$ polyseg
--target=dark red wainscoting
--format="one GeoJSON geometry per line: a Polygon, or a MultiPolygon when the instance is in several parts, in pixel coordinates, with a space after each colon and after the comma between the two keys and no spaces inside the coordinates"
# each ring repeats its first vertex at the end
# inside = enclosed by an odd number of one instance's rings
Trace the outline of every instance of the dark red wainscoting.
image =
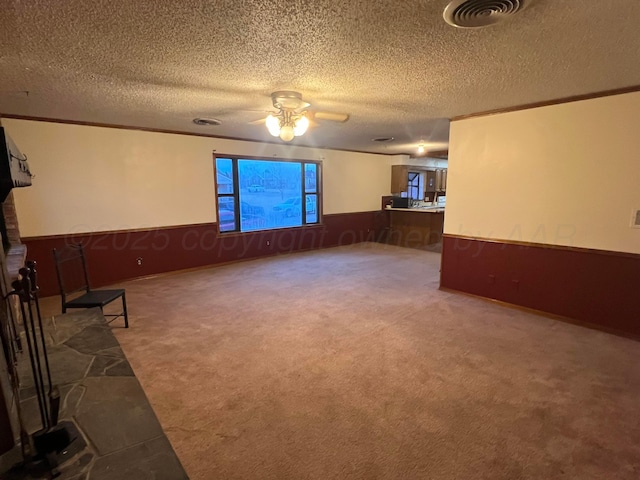
{"type": "Polygon", "coordinates": [[[169,227],[153,229],[23,238],[27,248],[27,259],[36,261],[42,297],[59,293],[52,253],[52,248],[63,248],[66,244],[82,242],[85,246],[92,285],[96,287],[113,284],[123,280],[167,272],[266,256],[377,240],[385,226],[384,212],[371,212],[323,215],[323,225],[238,234],[219,235],[216,223],[169,227]],[[141,265],[136,261],[141,257],[141,265]]]}
{"type": "Polygon", "coordinates": [[[609,331],[640,337],[640,255],[586,249],[500,242],[445,235],[443,240],[441,280],[442,287],[489,298],[565,317],[609,331]]]}

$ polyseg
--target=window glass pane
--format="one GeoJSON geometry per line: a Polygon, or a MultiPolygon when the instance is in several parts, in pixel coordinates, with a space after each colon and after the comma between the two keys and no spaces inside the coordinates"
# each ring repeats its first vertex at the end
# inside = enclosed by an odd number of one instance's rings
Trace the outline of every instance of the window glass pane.
{"type": "Polygon", "coordinates": [[[424,200],[424,174],[417,172],[408,172],[408,197],[414,200],[424,200]]]}
{"type": "Polygon", "coordinates": [[[306,224],[314,223],[318,222],[317,194],[306,194],[306,224]]]}
{"type": "Polygon", "coordinates": [[[298,226],[302,225],[301,180],[302,174],[302,164],[291,162],[265,161],[238,159],[238,165],[240,210],[241,220],[241,231],[298,226]]]}
{"type": "Polygon", "coordinates": [[[234,201],[233,197],[218,197],[218,216],[219,228],[221,232],[233,231],[236,230],[235,213],[235,208],[234,201]]]}
{"type": "Polygon", "coordinates": [[[240,201],[241,227],[241,232],[264,229],[267,223],[267,219],[266,212],[263,206],[248,203],[245,201],[240,201]]]}
{"type": "Polygon", "coordinates": [[[233,173],[232,160],[225,158],[216,158],[216,176],[217,188],[218,194],[229,194],[233,193],[233,173]]]}
{"type": "Polygon", "coordinates": [[[316,188],[317,180],[317,164],[305,164],[304,169],[305,167],[305,192],[313,193],[317,192],[316,188]]]}

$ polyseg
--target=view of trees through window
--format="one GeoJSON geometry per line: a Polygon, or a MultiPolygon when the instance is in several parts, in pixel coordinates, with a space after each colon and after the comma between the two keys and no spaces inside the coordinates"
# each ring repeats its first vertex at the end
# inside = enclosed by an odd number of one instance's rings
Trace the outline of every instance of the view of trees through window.
{"type": "Polygon", "coordinates": [[[283,161],[222,157],[216,159],[216,176],[218,200],[218,219],[221,232],[240,232],[291,227],[319,223],[318,197],[319,167],[317,163],[293,161],[283,161]]]}

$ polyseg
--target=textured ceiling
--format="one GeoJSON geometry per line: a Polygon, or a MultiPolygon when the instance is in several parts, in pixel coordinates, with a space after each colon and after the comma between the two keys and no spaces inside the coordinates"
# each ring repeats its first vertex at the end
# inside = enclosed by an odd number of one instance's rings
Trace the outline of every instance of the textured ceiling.
{"type": "Polygon", "coordinates": [[[481,29],[457,29],[446,24],[441,15],[449,0],[307,0],[162,0],[2,0],[0,19],[0,113],[162,129],[274,142],[263,125],[249,125],[271,108],[270,92],[283,89],[298,90],[315,110],[349,113],[351,118],[345,124],[322,121],[302,137],[295,138],[295,144],[386,153],[412,153],[422,140],[432,149],[446,148],[448,140],[448,117],[640,84],[640,0],[531,0],[527,8],[504,23],[481,29]],[[224,122],[219,127],[193,125],[194,117],[216,117],[224,122]],[[370,141],[379,136],[395,136],[394,142],[382,144],[370,141]]]}

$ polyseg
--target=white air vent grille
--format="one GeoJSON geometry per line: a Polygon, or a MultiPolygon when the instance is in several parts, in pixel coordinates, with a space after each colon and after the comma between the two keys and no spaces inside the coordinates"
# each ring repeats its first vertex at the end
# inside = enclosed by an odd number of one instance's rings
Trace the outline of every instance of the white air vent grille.
{"type": "Polygon", "coordinates": [[[498,23],[507,19],[524,8],[526,0],[453,0],[445,9],[443,15],[446,22],[453,26],[463,28],[476,28],[488,26],[498,23]]]}
{"type": "Polygon", "coordinates": [[[631,227],[636,228],[640,228],[640,209],[638,209],[633,212],[631,223],[631,227]]]}

